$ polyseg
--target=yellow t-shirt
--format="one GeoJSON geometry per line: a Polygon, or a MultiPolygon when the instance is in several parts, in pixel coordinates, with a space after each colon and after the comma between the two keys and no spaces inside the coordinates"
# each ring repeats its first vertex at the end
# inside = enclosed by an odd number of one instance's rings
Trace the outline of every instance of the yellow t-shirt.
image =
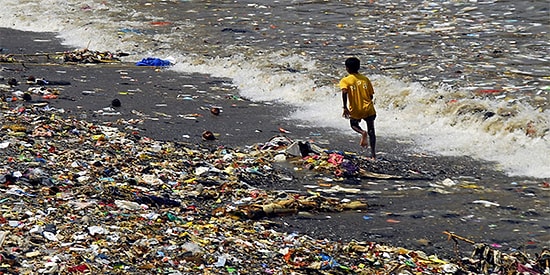
{"type": "Polygon", "coordinates": [[[362,119],[376,114],[373,101],[372,101],[374,90],[370,81],[367,77],[361,74],[357,73],[358,74],[351,74],[346,77],[342,78],[340,82],[340,88],[348,90],[347,96],[348,102],[348,108],[350,112],[350,117],[354,119],[362,119]]]}

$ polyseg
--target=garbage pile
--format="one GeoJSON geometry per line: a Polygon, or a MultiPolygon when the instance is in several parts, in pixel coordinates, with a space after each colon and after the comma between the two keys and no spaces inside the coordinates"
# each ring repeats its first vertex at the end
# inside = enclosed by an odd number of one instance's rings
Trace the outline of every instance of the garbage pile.
{"type": "MultiPolygon", "coordinates": [[[[319,160],[316,167],[324,167],[330,173],[339,170],[354,176],[361,171],[345,164],[353,160],[349,156],[277,136],[266,142],[242,148],[212,147],[205,144],[190,144],[178,142],[160,142],[134,133],[121,131],[116,124],[95,124],[65,116],[62,110],[42,104],[16,104],[12,102],[2,102],[2,127],[0,131],[0,271],[4,274],[134,274],[139,272],[162,274],[483,274],[541,274],[550,272],[550,253],[546,251],[534,259],[522,254],[511,255],[500,253],[481,245],[476,247],[472,256],[453,261],[444,260],[422,252],[365,241],[343,242],[315,238],[297,233],[283,233],[269,217],[307,212],[328,212],[365,209],[369,206],[366,201],[329,197],[311,192],[297,192],[263,189],[258,186],[265,182],[295,180],[292,176],[276,170],[273,164],[279,160],[304,164],[319,160]]],[[[126,124],[122,118],[116,123],[126,124]]]]}
{"type": "Polygon", "coordinates": [[[120,52],[115,53],[107,51],[102,52],[100,51],[95,51],[87,49],[79,49],[69,52],[64,52],[62,56],[63,62],[90,63],[103,63],[120,62],[120,57],[128,55],[120,52]]]}
{"type": "MultiPolygon", "coordinates": [[[[351,178],[360,179],[364,179],[368,178],[375,179],[397,179],[418,180],[422,179],[429,180],[433,179],[433,175],[426,171],[420,171],[415,167],[405,164],[397,166],[381,159],[379,159],[375,162],[356,153],[343,151],[323,149],[313,143],[306,141],[299,140],[287,142],[288,147],[285,151],[286,155],[294,157],[294,158],[287,159],[296,166],[298,170],[313,171],[325,175],[329,175],[335,180],[340,181],[351,178]]],[[[273,139],[281,139],[277,137],[273,139]]]]}
{"type": "Polygon", "coordinates": [[[0,54],[0,63],[12,63],[17,62],[17,59],[12,55],[14,54],[0,54]]]}
{"type": "Polygon", "coordinates": [[[17,54],[17,58],[12,54],[0,54],[0,63],[9,63],[26,62],[37,63],[36,57],[46,57],[48,62],[51,62],[51,57],[55,57],[62,62],[71,63],[80,63],[84,64],[97,63],[113,63],[121,61],[121,57],[128,56],[128,54],[123,52],[97,51],[86,49],[79,49],[71,51],[50,53],[21,54],[17,54]]]}

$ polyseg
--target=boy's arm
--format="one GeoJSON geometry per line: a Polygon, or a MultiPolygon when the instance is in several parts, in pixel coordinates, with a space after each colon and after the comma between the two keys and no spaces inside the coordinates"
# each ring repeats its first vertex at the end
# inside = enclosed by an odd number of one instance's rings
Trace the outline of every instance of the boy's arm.
{"type": "Polygon", "coordinates": [[[349,118],[350,112],[349,114],[349,110],[347,106],[347,97],[348,89],[346,88],[342,88],[342,92],[343,108],[343,112],[342,116],[345,118],[349,118]]]}

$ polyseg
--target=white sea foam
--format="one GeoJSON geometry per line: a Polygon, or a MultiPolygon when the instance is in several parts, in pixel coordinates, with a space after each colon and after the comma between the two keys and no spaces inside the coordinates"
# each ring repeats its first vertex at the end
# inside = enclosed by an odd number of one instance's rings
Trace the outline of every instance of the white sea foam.
{"type": "MultiPolygon", "coordinates": [[[[182,54],[169,43],[178,37],[162,39],[154,34],[129,34],[119,37],[117,29],[139,27],[139,23],[130,19],[150,16],[137,12],[126,16],[118,15],[120,21],[107,24],[109,16],[116,16],[121,10],[115,6],[106,7],[100,2],[83,3],[75,1],[27,1],[19,0],[17,4],[4,5],[0,13],[0,26],[29,31],[48,32],[57,32],[67,45],[77,48],[87,47],[94,50],[120,50],[139,53],[132,58],[152,56],[173,59],[176,63],[173,69],[182,72],[194,72],[210,74],[217,77],[230,78],[243,96],[256,101],[269,101],[296,107],[296,111],[288,115],[288,118],[306,121],[308,125],[334,128],[351,135],[348,123],[341,118],[341,99],[337,82],[345,73],[342,67],[341,75],[335,75],[333,85],[317,85],[315,76],[323,74],[316,65],[314,57],[277,52],[268,54],[236,55],[229,57],[205,57],[201,55],[182,54]],[[146,46],[155,39],[164,41],[162,52],[146,46]],[[135,47],[136,43],[144,46],[138,51],[135,47]],[[285,70],[287,67],[300,69],[294,71],[285,70]]],[[[472,97],[470,91],[458,91],[442,87],[436,90],[427,89],[418,83],[409,83],[379,75],[370,75],[376,91],[375,97],[378,116],[376,123],[381,143],[383,135],[410,141],[420,151],[430,151],[445,155],[461,156],[465,155],[496,162],[500,168],[510,174],[550,179],[550,144],[548,135],[550,112],[533,109],[520,101],[508,102],[504,99],[491,98],[485,99],[472,97]]]]}

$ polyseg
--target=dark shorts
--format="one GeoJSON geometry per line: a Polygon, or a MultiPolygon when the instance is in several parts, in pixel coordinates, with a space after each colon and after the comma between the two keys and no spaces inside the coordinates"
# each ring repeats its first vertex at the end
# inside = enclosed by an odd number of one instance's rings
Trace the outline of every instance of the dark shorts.
{"type": "MultiPolygon", "coordinates": [[[[361,119],[356,119],[350,118],[350,123],[351,127],[359,127],[359,123],[361,122],[361,119]]],[[[373,115],[365,118],[364,119],[367,123],[372,122],[375,120],[376,116],[377,115],[373,115]]]]}

